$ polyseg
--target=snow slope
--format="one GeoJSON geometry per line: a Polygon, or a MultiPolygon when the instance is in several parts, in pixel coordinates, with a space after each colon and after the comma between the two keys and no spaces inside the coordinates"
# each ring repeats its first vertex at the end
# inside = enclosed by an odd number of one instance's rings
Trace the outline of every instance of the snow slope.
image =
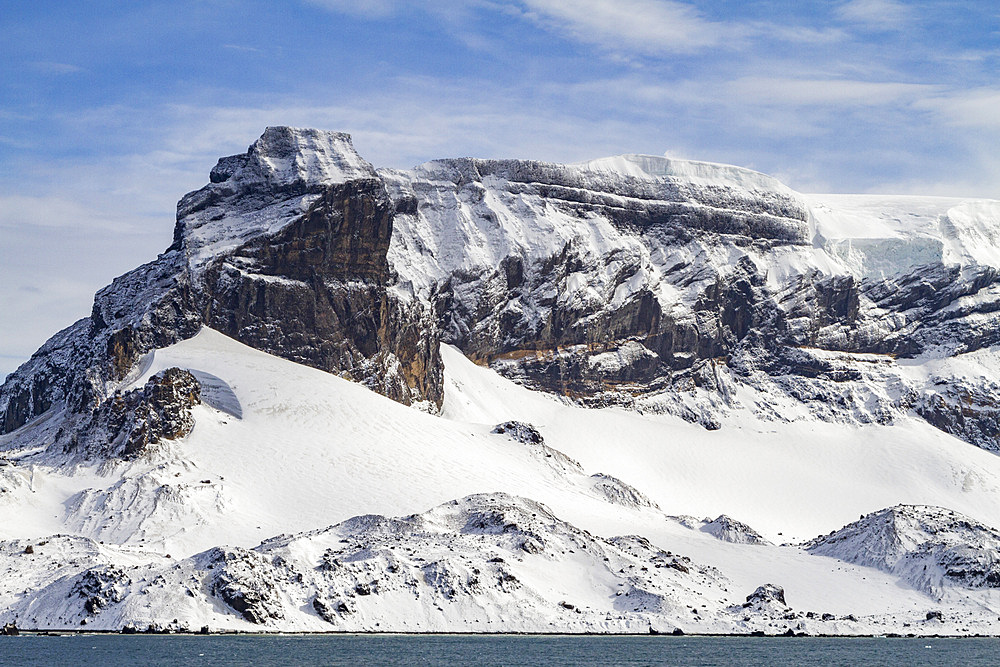
{"type": "MultiPolygon", "coordinates": [[[[1,467],[0,525],[6,539],[19,539],[6,557],[51,534],[70,532],[107,543],[76,548],[110,567],[137,558],[154,570],[164,567],[164,554],[194,558],[194,569],[207,567],[197,554],[221,544],[246,549],[278,533],[304,533],[363,514],[401,516],[473,494],[506,493],[544,503],[556,517],[596,536],[641,535],[653,545],[719,571],[710,606],[698,619],[680,624],[674,616],[657,618],[690,631],[743,631],[768,627],[789,612],[753,616],[752,622],[726,611],[766,582],[783,586],[791,610],[833,613],[840,620],[827,622],[822,631],[862,632],[899,627],[938,605],[958,619],[955,600],[936,601],[888,573],[811,554],[798,548],[724,542],[669,515],[717,516],[722,510],[775,542],[796,541],[838,528],[858,514],[905,502],[951,506],[989,525],[1000,525],[1000,509],[995,498],[1000,476],[1000,459],[915,421],[891,428],[792,423],[722,428],[711,432],[670,416],[646,416],[616,409],[586,410],[525,389],[465,360],[455,349],[445,349],[448,385],[443,416],[432,416],[405,407],[340,378],[252,350],[207,328],[196,337],[151,354],[134,383],[138,386],[158,370],[178,366],[212,379],[213,406],[196,406],[194,432],[133,462],[69,469],[25,452],[7,451],[14,464],[1,467]],[[595,486],[593,473],[607,473],[649,497],[660,509],[613,502],[595,486]],[[532,423],[545,439],[545,446],[578,461],[580,465],[491,430],[510,418],[532,423]],[[863,620],[842,620],[850,613],[863,620]]],[[[216,627],[253,627],[237,611],[209,614],[175,602],[163,603],[171,619],[189,608],[188,625],[209,623],[216,627]]],[[[313,611],[303,617],[270,618],[266,628],[322,628],[313,611]]],[[[602,614],[566,628],[634,630],[649,619],[608,626],[602,614]]],[[[167,621],[148,610],[107,616],[106,623],[167,621]]],[[[551,616],[540,610],[506,629],[546,630],[551,616]]],[[[455,628],[442,620],[462,616],[435,616],[433,606],[413,629],[455,628]]],[[[18,577],[40,591],[49,565],[18,577]]],[[[585,578],[573,578],[577,600],[593,595],[585,578]]],[[[979,605],[994,606],[992,590],[973,591],[979,605]]],[[[803,614],[785,628],[814,622],[803,614]]],[[[691,604],[704,596],[690,593],[679,604],[691,604]]],[[[10,583],[5,596],[24,584],[10,583]]]]}

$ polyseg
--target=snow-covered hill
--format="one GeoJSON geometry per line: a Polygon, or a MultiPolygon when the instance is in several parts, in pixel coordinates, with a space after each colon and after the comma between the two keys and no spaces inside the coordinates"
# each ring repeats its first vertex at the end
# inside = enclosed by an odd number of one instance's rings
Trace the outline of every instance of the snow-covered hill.
{"type": "Polygon", "coordinates": [[[905,581],[939,596],[947,586],[973,589],[1000,588],[1000,532],[950,510],[938,507],[901,505],[870,514],[836,532],[809,542],[807,548],[814,553],[836,557],[846,561],[878,568],[896,574],[905,581]]]}
{"type": "Polygon", "coordinates": [[[628,155],[569,166],[524,161],[440,160],[406,171],[377,171],[356,154],[344,134],[271,127],[245,154],[220,160],[208,186],[180,201],[174,246],[97,294],[93,315],[56,335],[0,389],[0,619],[28,627],[149,627],[280,630],[916,633],[995,633],[1000,626],[995,570],[1000,507],[997,322],[1000,204],[928,198],[802,196],[762,174],[734,167],[628,155]]]}
{"type": "MultiPolygon", "coordinates": [[[[913,420],[908,427],[814,425],[810,432],[792,423],[765,433],[761,427],[710,432],[672,416],[645,416],[618,408],[588,409],[529,391],[467,361],[453,348],[444,350],[447,367],[444,417],[429,415],[395,403],[346,380],[248,348],[206,328],[198,336],[152,354],[133,381],[137,387],[166,368],[186,368],[199,378],[214,378],[193,411],[196,427],[184,439],[160,441],[136,461],[64,464],[59,457],[18,449],[11,434],[2,439],[9,465],[0,467],[5,567],[16,573],[3,586],[7,619],[41,627],[76,627],[169,626],[257,629],[455,629],[476,618],[490,630],[668,631],[741,632],[757,631],[866,632],[900,631],[938,608],[957,624],[961,607],[864,565],[854,566],[791,547],[739,543],[680,515],[731,512],[778,544],[817,535],[891,499],[956,506],[993,524],[1000,523],[1000,459],[913,420]],[[378,520],[359,520],[349,544],[338,530],[312,532],[363,515],[401,516],[468,496],[464,504],[502,505],[522,517],[540,500],[559,521],[534,530],[542,544],[563,543],[566,530],[593,549],[618,535],[639,535],[643,562],[631,578],[600,560],[577,564],[564,545],[541,556],[513,548],[520,592],[507,599],[491,586],[447,598],[422,576],[439,559],[447,581],[467,581],[474,569],[495,568],[496,543],[461,537],[461,526],[438,526],[434,539],[407,522],[388,532],[378,520]],[[230,562],[240,585],[271,590],[257,623],[227,601],[212,559],[230,562]],[[682,576],[645,562],[661,551],[691,560],[686,567],[709,578],[691,590],[655,575],[682,576]],[[790,608],[749,615],[741,605],[758,585],[782,585],[790,608]],[[522,442],[494,428],[514,416],[531,422],[545,443],[522,442]],[[352,566],[319,581],[313,573],[330,547],[352,566]],[[618,604],[617,585],[644,587],[642,613],[618,604]],[[317,542],[291,565],[275,564],[293,544],[317,542]],[[348,595],[361,573],[386,595],[348,595]],[[385,550],[407,556],[407,576],[389,571],[385,550]],[[628,502],[627,484],[652,502],[628,502]],[[610,495],[605,485],[614,478],[629,480],[610,495]],[[342,601],[359,615],[334,612],[342,601]],[[504,609],[505,601],[523,610],[514,616],[504,609]],[[294,538],[267,539],[280,533],[299,534],[294,538]]],[[[50,428],[44,419],[17,434],[25,444],[50,428]]],[[[960,626],[928,624],[926,632],[959,631],[960,626]]],[[[503,533],[508,541],[526,537],[520,526],[503,533]]],[[[981,613],[976,631],[993,628],[981,613]]],[[[986,589],[979,604],[993,605],[986,589]]]]}

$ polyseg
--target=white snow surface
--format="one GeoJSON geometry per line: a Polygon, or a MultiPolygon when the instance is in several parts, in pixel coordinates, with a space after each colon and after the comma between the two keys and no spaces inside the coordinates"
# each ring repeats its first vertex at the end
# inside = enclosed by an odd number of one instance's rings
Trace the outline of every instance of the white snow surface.
{"type": "Polygon", "coordinates": [[[777,192],[797,199],[799,195],[772,176],[741,167],[731,165],[640,154],[625,154],[592,160],[570,166],[585,171],[616,176],[626,176],[646,180],[661,179],[678,181],[682,183],[706,187],[727,187],[744,191],[748,194],[756,192],[777,192]]]}
{"type": "MultiPolygon", "coordinates": [[[[714,432],[669,416],[647,416],[617,409],[587,410],[526,390],[465,359],[456,349],[444,348],[447,384],[444,412],[438,417],[407,408],[343,379],[253,350],[206,328],[198,336],[152,354],[135,386],[162,369],[179,366],[210,380],[212,403],[195,407],[196,429],[184,439],[164,443],[136,462],[67,468],[10,448],[11,434],[0,439],[8,465],[0,466],[0,567],[15,573],[0,585],[0,621],[25,610],[14,602],[40,594],[36,623],[47,628],[79,623],[57,582],[64,567],[138,567],[120,601],[88,620],[93,627],[182,619],[190,627],[261,629],[388,629],[406,608],[414,620],[408,630],[480,629],[471,619],[493,620],[492,630],[644,631],[648,624],[703,632],[800,629],[846,633],[898,631],[906,621],[918,632],[993,632],[1000,604],[993,590],[961,590],[934,599],[892,573],[808,553],[799,547],[727,543],[669,516],[737,516],[775,544],[799,542],[839,528],[861,514],[902,503],[947,506],[987,525],[1000,525],[1000,458],[913,420],[892,426],[848,426],[817,422],[725,424],[714,432]],[[657,550],[689,557],[706,579],[658,588],[640,617],[607,601],[618,580],[598,561],[578,562],[557,550],[558,567],[526,559],[513,573],[525,587],[525,613],[504,616],[504,596],[476,598],[483,612],[472,615],[462,598],[434,597],[418,582],[419,595],[367,596],[334,628],[294,596],[307,593],[281,589],[280,614],[260,626],[207,596],[207,549],[224,544],[240,553],[237,562],[260,562],[249,579],[257,583],[275,577],[272,555],[247,556],[241,552],[278,533],[304,534],[297,542],[311,544],[310,532],[362,515],[404,516],[477,493],[486,502],[540,502],[571,529],[607,539],[617,535],[642,535],[657,550]],[[791,609],[743,616],[744,597],[767,582],[782,586],[791,609]],[[558,455],[490,432],[497,423],[513,419],[532,423],[558,455]],[[651,503],[626,502],[594,481],[611,477],[651,503]],[[181,576],[203,582],[195,598],[179,595],[181,576]],[[689,605],[704,610],[681,623],[676,611],[689,605]],[[923,622],[927,609],[942,609],[946,622],[923,622]],[[29,559],[23,549],[45,541],[59,546],[54,554],[44,544],[29,559]],[[801,614],[826,611],[837,618],[825,623],[801,614]],[[589,608],[565,617],[562,600],[589,608]],[[148,588],[162,575],[155,598],[148,588]],[[81,538],[45,538],[66,532],[81,538]]],[[[442,543],[398,535],[398,548],[422,555],[407,568],[440,561],[442,543]]],[[[467,565],[448,565],[448,576],[484,567],[474,540],[461,547],[467,565]]],[[[379,578],[369,549],[363,570],[389,588],[392,581],[379,578]]],[[[45,431],[45,419],[26,428],[45,431]]]]}
{"type": "Polygon", "coordinates": [[[814,243],[843,265],[846,270],[858,277],[885,277],[905,272],[915,266],[937,263],[965,265],[972,263],[1000,267],[1000,202],[993,200],[966,200],[942,197],[865,195],[806,195],[813,218],[814,243]]]}

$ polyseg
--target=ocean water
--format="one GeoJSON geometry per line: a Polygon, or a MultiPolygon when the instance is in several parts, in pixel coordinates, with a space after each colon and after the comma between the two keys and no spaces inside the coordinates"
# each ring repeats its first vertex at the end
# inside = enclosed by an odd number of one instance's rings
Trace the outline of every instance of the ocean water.
{"type": "Polygon", "coordinates": [[[796,665],[995,665],[1000,661],[1000,638],[920,638],[796,638],[555,636],[379,635],[209,636],[125,636],[112,635],[28,636],[0,637],[0,665],[88,665],[94,667],[125,665],[476,665],[506,666],[525,665],[563,666],[596,665],[796,665]]]}

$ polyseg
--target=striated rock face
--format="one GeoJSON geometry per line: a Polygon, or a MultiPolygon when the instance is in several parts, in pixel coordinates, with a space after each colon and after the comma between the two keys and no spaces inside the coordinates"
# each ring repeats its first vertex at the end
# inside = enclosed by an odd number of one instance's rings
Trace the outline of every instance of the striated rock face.
{"type": "Polygon", "coordinates": [[[942,430],[955,435],[986,450],[996,452],[1000,451],[1000,384],[985,378],[967,380],[952,376],[944,378],[938,377],[931,379],[931,387],[915,405],[916,412],[927,421],[942,430]]]}
{"type": "Polygon", "coordinates": [[[675,414],[714,430],[742,411],[764,419],[813,419],[886,424],[914,415],[990,451],[999,449],[994,382],[963,373],[967,358],[1000,342],[1000,203],[875,197],[819,199],[798,194],[766,175],[735,167],[632,154],[569,166],[522,160],[441,159],[407,171],[376,170],[357,154],[345,133],[269,127],[245,153],[220,159],[206,186],[179,201],[173,244],[156,260],[124,275],[97,294],[92,315],[51,338],[0,390],[0,432],[7,433],[58,407],[75,414],[91,414],[124,386],[143,353],[193,336],[204,324],[261,350],[355,380],[397,401],[435,410],[444,398],[439,342],[454,344],[470,357],[531,388],[554,392],[591,406],[613,405],[675,414]],[[960,360],[927,373],[911,371],[913,359],[960,360]]]}
{"type": "Polygon", "coordinates": [[[442,378],[435,325],[426,306],[402,292],[390,289],[391,276],[386,256],[393,230],[393,207],[375,170],[356,153],[347,134],[285,128],[270,128],[245,154],[222,159],[212,172],[212,184],[181,199],[174,243],[184,250],[199,291],[198,307],[201,321],[255,348],[354,379],[400,402],[440,406],[442,378]]]}
{"type": "Polygon", "coordinates": [[[397,234],[389,254],[394,266],[435,304],[445,339],[468,354],[536,387],[587,399],[617,388],[643,388],[700,360],[723,356],[772,314],[754,307],[766,277],[748,257],[730,265],[730,257],[710,257],[732,247],[761,250],[808,244],[808,211],[796,194],[763,175],[745,170],[627,155],[616,164],[605,161],[569,166],[522,161],[457,160],[433,162],[409,172],[382,172],[397,206],[397,234]]]}
{"type": "MultiPolygon", "coordinates": [[[[109,440],[117,437],[116,396],[143,354],[194,335],[205,324],[259,349],[353,379],[400,402],[437,408],[442,400],[442,374],[435,323],[428,307],[404,291],[391,288],[392,277],[386,257],[393,229],[393,205],[374,169],[355,152],[347,134],[277,127],[271,128],[243,154],[222,159],[212,171],[210,184],[180,200],[173,245],[153,262],[126,273],[96,295],[92,316],[57,334],[0,388],[0,433],[8,433],[56,407],[64,407],[90,425],[103,418],[109,440]]],[[[122,450],[127,456],[140,450],[155,434],[143,436],[122,450]]],[[[77,443],[96,431],[79,432],[68,447],[82,452],[77,443]]]]}
{"type": "Polygon", "coordinates": [[[555,165],[525,161],[447,160],[428,163],[409,171],[381,171],[397,210],[390,263],[435,309],[443,338],[474,359],[523,384],[597,406],[615,404],[678,415],[711,429],[720,428],[727,414],[745,410],[765,419],[795,419],[806,415],[835,421],[890,423],[899,416],[916,415],[976,445],[997,449],[989,390],[956,373],[946,389],[908,372],[897,360],[918,357],[946,358],[989,348],[1000,339],[1000,239],[994,230],[1000,215],[997,202],[849,197],[829,203],[797,194],[769,177],[739,168],[642,156],[623,156],[576,165],[555,165]],[[759,398],[747,401],[744,386],[759,398]],[[973,396],[959,406],[956,396],[973,396]]]}
{"type": "Polygon", "coordinates": [[[392,207],[379,180],[366,178],[328,187],[303,215],[277,233],[249,241],[221,261],[211,261],[203,276],[205,324],[254,347],[299,362],[355,379],[402,403],[425,401],[438,405],[441,400],[441,375],[434,325],[420,303],[405,299],[387,289],[390,277],[386,256],[392,229],[392,207]]]}

